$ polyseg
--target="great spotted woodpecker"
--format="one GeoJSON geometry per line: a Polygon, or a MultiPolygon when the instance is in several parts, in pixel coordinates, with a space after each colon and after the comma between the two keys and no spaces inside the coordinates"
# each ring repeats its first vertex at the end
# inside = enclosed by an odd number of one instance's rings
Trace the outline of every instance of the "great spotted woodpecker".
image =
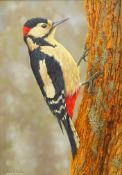
{"type": "Polygon", "coordinates": [[[72,119],[73,111],[76,99],[78,95],[80,86],[80,81],[79,70],[77,65],[70,53],[58,42],[54,39],[56,27],[63,22],[67,21],[67,18],[62,20],[54,21],[49,20],[41,18],[34,18],[27,21],[24,25],[23,30],[24,40],[28,47],[30,57],[30,61],[31,67],[45,100],[49,107],[52,112],[57,119],[60,126],[63,132],[62,124],[63,124],[68,136],[71,146],[72,153],[73,157],[74,157],[79,147],[79,138],[74,126],[72,119]]]}

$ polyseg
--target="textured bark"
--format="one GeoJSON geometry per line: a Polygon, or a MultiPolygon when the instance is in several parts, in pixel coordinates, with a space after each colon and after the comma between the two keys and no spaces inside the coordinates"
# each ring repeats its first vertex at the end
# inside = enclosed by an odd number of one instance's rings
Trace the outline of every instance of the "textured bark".
{"type": "Polygon", "coordinates": [[[83,96],[79,107],[78,116],[75,123],[76,128],[79,135],[81,144],[75,159],[71,162],[70,175],[122,175],[122,141],[121,143],[122,135],[122,126],[121,122],[120,115],[122,115],[122,83],[122,63],[120,57],[121,52],[120,45],[121,38],[120,33],[120,22],[121,0],[85,0],[85,7],[87,14],[89,29],[87,40],[87,47],[89,48],[86,80],[89,73],[93,74],[96,72],[100,72],[102,73],[99,77],[94,80],[94,87],[92,95],[88,93],[88,88],[84,86],[83,96]]]}

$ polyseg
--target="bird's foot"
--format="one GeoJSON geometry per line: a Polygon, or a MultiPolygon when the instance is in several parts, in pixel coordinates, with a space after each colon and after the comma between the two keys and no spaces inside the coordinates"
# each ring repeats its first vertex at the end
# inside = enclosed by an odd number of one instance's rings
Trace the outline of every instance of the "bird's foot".
{"type": "Polygon", "coordinates": [[[86,85],[88,86],[88,90],[89,94],[93,94],[93,83],[96,78],[101,74],[103,73],[99,72],[94,73],[96,74],[91,75],[90,71],[88,74],[88,80],[83,83],[79,84],[81,85],[79,86],[86,85]]]}
{"type": "Polygon", "coordinates": [[[86,61],[87,63],[86,57],[88,54],[88,50],[90,50],[85,47],[87,46],[85,46],[82,56],[80,57],[77,63],[77,65],[78,67],[83,59],[85,63],[86,61]]]}

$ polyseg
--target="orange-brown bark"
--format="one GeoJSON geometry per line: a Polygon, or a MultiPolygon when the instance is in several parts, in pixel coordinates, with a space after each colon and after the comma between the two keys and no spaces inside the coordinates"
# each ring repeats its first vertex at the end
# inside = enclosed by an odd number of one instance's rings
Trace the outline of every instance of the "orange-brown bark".
{"type": "Polygon", "coordinates": [[[122,103],[122,63],[120,57],[121,52],[120,45],[121,40],[120,31],[120,22],[121,0],[85,0],[85,8],[87,13],[89,28],[87,39],[87,46],[89,49],[87,69],[87,73],[86,78],[88,78],[88,71],[92,74],[98,71],[102,73],[99,77],[95,79],[94,84],[94,90],[92,94],[88,94],[88,88],[84,87],[83,97],[80,104],[77,118],[75,124],[78,133],[80,137],[81,144],[75,159],[71,162],[70,175],[122,175],[122,127],[120,115],[122,115],[121,107],[122,103]]]}

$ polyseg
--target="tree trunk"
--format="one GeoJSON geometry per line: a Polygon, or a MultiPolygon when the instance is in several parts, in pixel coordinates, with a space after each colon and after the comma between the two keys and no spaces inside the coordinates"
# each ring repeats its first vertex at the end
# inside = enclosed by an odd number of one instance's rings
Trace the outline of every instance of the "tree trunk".
{"type": "Polygon", "coordinates": [[[86,80],[89,74],[95,74],[95,72],[101,72],[101,74],[94,80],[93,91],[91,94],[88,91],[88,86],[84,87],[83,96],[79,107],[78,116],[75,123],[75,126],[80,138],[80,147],[76,156],[74,160],[71,161],[70,175],[122,175],[122,144],[121,140],[122,136],[122,126],[121,122],[120,115],[122,115],[121,107],[122,103],[122,66],[120,58],[120,43],[121,39],[120,32],[120,20],[121,0],[85,0],[85,7],[87,14],[88,20],[89,30],[87,38],[87,47],[89,50],[88,57],[86,80]],[[120,68],[121,70],[121,78],[120,75],[120,68]]]}

